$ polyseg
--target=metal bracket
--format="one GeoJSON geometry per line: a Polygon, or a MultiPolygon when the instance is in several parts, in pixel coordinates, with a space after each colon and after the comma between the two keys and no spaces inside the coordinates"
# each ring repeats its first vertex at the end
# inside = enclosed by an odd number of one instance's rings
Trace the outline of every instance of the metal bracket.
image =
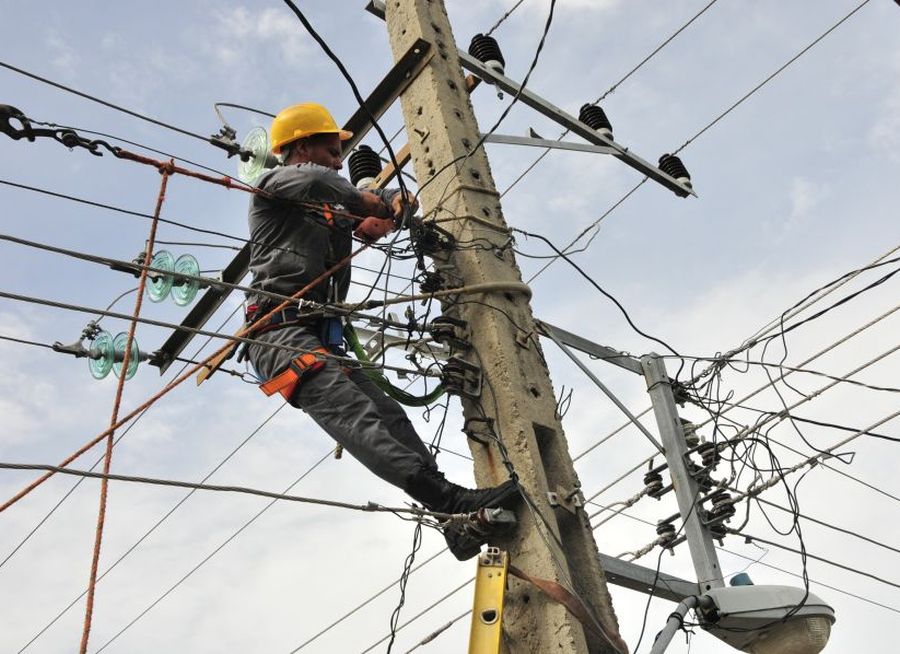
{"type": "Polygon", "coordinates": [[[467,330],[468,322],[464,320],[444,315],[434,318],[427,328],[434,340],[449,347],[453,350],[468,350],[470,347],[467,330]]]}
{"type": "Polygon", "coordinates": [[[490,143],[557,149],[609,155],[619,153],[616,149],[609,146],[604,146],[546,139],[542,138],[531,130],[531,136],[527,137],[523,137],[507,135],[490,134],[484,137],[484,141],[490,143]]]}
{"type": "Polygon", "coordinates": [[[550,506],[554,508],[561,508],[574,515],[578,515],[578,510],[584,506],[584,497],[581,491],[580,485],[576,485],[573,489],[567,490],[561,486],[557,486],[556,491],[548,491],[547,496],[550,506]]]}
{"type": "Polygon", "coordinates": [[[482,371],[480,366],[468,362],[458,357],[450,357],[443,368],[441,376],[442,383],[448,393],[454,394],[478,400],[482,392],[482,371]]]}

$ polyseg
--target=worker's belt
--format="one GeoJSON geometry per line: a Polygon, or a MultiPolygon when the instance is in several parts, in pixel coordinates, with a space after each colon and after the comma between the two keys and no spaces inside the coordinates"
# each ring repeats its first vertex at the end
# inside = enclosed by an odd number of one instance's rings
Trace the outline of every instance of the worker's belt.
{"type": "MultiPolygon", "coordinates": [[[[255,336],[283,327],[294,325],[310,325],[317,324],[321,319],[321,315],[302,313],[297,306],[287,306],[271,316],[266,323],[253,331],[255,336]]],[[[265,315],[271,310],[272,306],[251,304],[247,309],[245,319],[248,324],[265,315]]]]}
{"type": "Polygon", "coordinates": [[[285,400],[290,400],[300,383],[307,378],[323,368],[325,364],[325,357],[331,353],[325,347],[318,347],[297,357],[290,362],[287,369],[260,385],[260,389],[266,396],[270,396],[277,392],[281,394],[285,400]]]}

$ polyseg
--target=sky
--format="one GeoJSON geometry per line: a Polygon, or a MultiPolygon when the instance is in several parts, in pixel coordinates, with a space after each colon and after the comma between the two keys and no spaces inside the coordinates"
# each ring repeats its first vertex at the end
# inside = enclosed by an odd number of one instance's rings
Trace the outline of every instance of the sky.
{"type": "MultiPolygon", "coordinates": [[[[706,131],[708,125],[857,6],[859,1],[784,2],[719,0],[603,99],[617,141],[650,162],[679,147],[699,197],[682,199],[649,181],[617,205],[641,179],[639,173],[604,155],[554,151],[501,199],[509,226],[543,234],[561,247],[595,222],[589,247],[572,260],[624,305],[636,326],[689,356],[711,357],[736,347],[817,288],[890,252],[900,243],[900,44],[896,38],[900,7],[888,0],[873,0],[706,131]]],[[[111,483],[100,571],[123,559],[98,583],[89,652],[364,652],[387,635],[414,526],[391,515],[353,512],[234,494],[187,491],[141,484],[111,483]],[[307,645],[316,634],[386,587],[386,591],[307,645]]],[[[272,112],[300,101],[322,101],[341,123],[358,107],[346,82],[283,3],[268,0],[237,2],[0,2],[0,60],[203,136],[220,130],[213,103],[232,102],[272,112]]],[[[113,452],[113,473],[192,481],[236,485],[362,504],[402,505],[406,498],[346,456],[336,461],[329,438],[306,416],[221,373],[199,388],[189,381],[153,407],[126,433],[113,452]]],[[[846,531],[801,521],[807,551],[871,576],[808,560],[811,587],[838,615],[827,652],[892,652],[900,595],[896,441],[862,436],[840,451],[855,453],[850,464],[835,460],[804,475],[797,492],[802,513],[846,531]]],[[[80,641],[95,526],[100,483],[87,479],[48,517],[76,481],[56,476],[0,515],[0,652],[71,653],[80,641]]],[[[602,95],[708,4],[708,0],[560,0],[529,88],[569,113],[602,95]]],[[[0,462],[56,464],[109,426],[116,381],[91,379],[84,359],[0,339],[0,462]]],[[[767,350],[766,361],[802,367],[840,377],[881,356],[851,377],[870,386],[896,387],[898,324],[894,309],[900,285],[892,278],[795,330],[767,350]]],[[[636,495],[643,486],[641,473],[624,474],[654,452],[618,409],[550,342],[543,343],[557,397],[573,392],[563,423],[580,479],[592,513],[636,495]]],[[[0,180],[152,214],[161,179],[154,169],[42,140],[31,143],[0,138],[0,180]]],[[[147,220],[2,184],[3,234],[116,259],[130,259],[144,248],[147,220]]],[[[111,134],[234,175],[235,163],[217,148],[0,68],[0,103],[15,105],[31,118],[111,134]]],[[[417,652],[451,653],[466,648],[472,588],[464,585],[476,568],[444,554],[441,535],[426,529],[403,606],[394,652],[407,652],[442,625],[454,624],[417,652]]],[[[1,241],[2,291],[101,309],[137,285],[133,277],[96,264],[1,241]]],[[[633,331],[617,308],[566,263],[557,261],[532,281],[534,316],[608,346],[637,356],[662,347],[633,331]]],[[[300,6],[367,94],[393,64],[384,24],[356,2],[316,1],[300,6]]],[[[777,389],[789,404],[811,394],[795,415],[863,429],[897,411],[897,392],[837,383],[804,372],[777,389]]],[[[176,176],[169,183],[161,216],[197,227],[246,238],[246,195],[176,176]]],[[[0,335],[44,343],[75,341],[92,315],[0,298],[0,335]]],[[[727,576],[746,570],[757,584],[800,585],[801,561],[797,554],[729,535],[718,554],[727,576]]],[[[613,556],[636,551],[655,539],[654,522],[677,511],[671,494],[658,501],[644,498],[594,531],[601,552],[613,556]]],[[[496,31],[511,79],[523,79],[541,35],[550,2],[526,0],[496,31]]],[[[239,241],[162,224],[157,238],[176,256],[188,251],[212,275],[229,262],[239,241]]],[[[853,433],[784,421],[768,435],[803,454],[776,447],[782,465],[791,465],[821,449],[853,433]]],[[[446,2],[458,46],[492,27],[514,1],[446,2]]],[[[457,400],[450,402],[439,461],[454,482],[473,483],[457,400]]],[[[644,383],[629,372],[581,358],[634,414],[650,407],[644,383]]],[[[541,150],[490,144],[487,149],[498,190],[507,189],[541,150]]],[[[647,596],[610,585],[623,638],[634,652],[644,619],[647,596]]],[[[744,532],[796,549],[787,514],[752,507],[744,532]]],[[[518,104],[497,132],[559,137],[560,126],[518,104]]],[[[122,412],[130,411],[172,378],[145,364],[125,387],[122,412]]],[[[769,382],[760,366],[722,371],[720,397],[741,398],[769,382]]],[[[544,243],[519,235],[515,244],[523,279],[531,279],[553,254],[544,243]]],[[[728,415],[741,426],[784,406],[771,386],[728,415]]],[[[897,264],[861,274],[796,317],[797,322],[876,281],[897,264]]],[[[482,85],[471,98],[482,129],[493,124],[511,100],[482,85]]],[[[699,628],[689,641],[678,635],[667,651],[706,654],[730,649],[699,628]]],[[[656,598],[648,606],[644,652],[674,605],[656,598]]],[[[663,572],[694,578],[686,547],[660,558],[663,572]]],[[[240,299],[234,294],[207,326],[233,333],[240,299]]],[[[136,335],[142,352],[158,349],[170,330],[141,324],[136,335]]],[[[144,302],[143,316],[178,323],[188,308],[144,302]]],[[[249,112],[224,110],[240,137],[269,119],[249,112]]],[[[11,497],[36,473],[2,470],[0,496],[11,497]]],[[[423,438],[431,441],[443,411],[410,413],[423,438]]],[[[402,127],[398,106],[381,120],[389,136],[402,127]]],[[[102,455],[96,447],[71,465],[86,470],[102,455]]],[[[127,321],[106,318],[99,324],[113,334],[127,329],[127,321]]],[[[114,310],[131,313],[134,293],[116,302],[114,310]]],[[[681,416],[700,423],[703,410],[687,405],[681,416]]],[[[874,430],[898,438],[896,419],[874,430]]],[[[404,291],[402,264],[390,290],[404,291]]],[[[784,506],[782,488],[762,496],[784,506]]],[[[653,569],[658,548],[637,561],[653,569]]],[[[359,269],[356,280],[371,283],[372,274],[359,269]]],[[[374,131],[363,142],[381,148],[374,131]]],[[[374,254],[359,266],[381,266],[374,254]]]]}

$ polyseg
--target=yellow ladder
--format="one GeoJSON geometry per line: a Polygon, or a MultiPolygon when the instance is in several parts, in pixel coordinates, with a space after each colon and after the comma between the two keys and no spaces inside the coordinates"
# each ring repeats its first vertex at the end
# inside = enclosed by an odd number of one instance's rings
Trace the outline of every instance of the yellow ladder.
{"type": "Polygon", "coordinates": [[[508,553],[495,547],[488,547],[485,552],[479,555],[478,560],[468,654],[508,654],[508,650],[502,640],[502,619],[508,567],[508,553]]]}

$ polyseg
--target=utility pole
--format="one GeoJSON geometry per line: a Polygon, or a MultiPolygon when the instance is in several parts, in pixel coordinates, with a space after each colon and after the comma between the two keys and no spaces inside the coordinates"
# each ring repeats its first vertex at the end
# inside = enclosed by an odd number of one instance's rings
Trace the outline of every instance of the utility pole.
{"type": "MultiPolygon", "coordinates": [[[[709,527],[721,523],[734,513],[733,505],[729,504],[727,495],[719,493],[726,502],[708,511],[701,506],[703,489],[697,479],[708,478],[708,472],[702,468],[692,468],[688,458],[689,448],[685,438],[684,428],[678,414],[671,381],[667,374],[664,360],[655,353],[640,358],[663,444],[672,482],[683,523],[683,528],[697,577],[701,593],[724,586],[722,574],[713,542],[714,534],[709,527]]],[[[715,446],[711,446],[711,452],[716,452],[715,446]]]]}
{"type": "MultiPolygon", "coordinates": [[[[444,303],[445,314],[467,321],[468,363],[481,367],[482,385],[479,397],[462,398],[463,412],[472,431],[490,432],[488,438],[469,439],[477,482],[482,486],[498,484],[509,476],[493,436],[501,438],[520,480],[535,506],[517,509],[519,524],[513,535],[500,544],[509,554],[511,564],[532,576],[556,582],[575,592],[591,615],[584,625],[561,605],[519,579],[510,579],[503,620],[505,640],[513,654],[524,652],[568,654],[624,652],[593,533],[581,504],[580,486],[556,410],[557,404],[526,295],[503,292],[460,297],[458,302],[444,303]]],[[[469,155],[480,135],[459,61],[456,43],[442,0],[390,0],[386,7],[386,20],[395,60],[418,38],[430,42],[437,52],[400,97],[418,183],[423,214],[462,241],[491,242],[493,249],[456,249],[437,262],[451,286],[491,282],[522,282],[509,241],[509,231],[502,215],[499,199],[483,147],[469,155]]]]}

